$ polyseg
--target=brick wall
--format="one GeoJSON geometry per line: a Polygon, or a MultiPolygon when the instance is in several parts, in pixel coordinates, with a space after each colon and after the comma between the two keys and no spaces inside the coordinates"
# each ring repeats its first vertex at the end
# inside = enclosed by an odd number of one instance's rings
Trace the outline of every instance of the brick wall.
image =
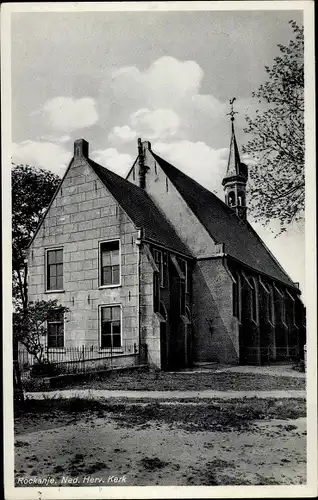
{"type": "Polygon", "coordinates": [[[232,280],[225,267],[222,262],[222,259],[205,259],[197,262],[193,271],[193,315],[195,358],[196,362],[213,361],[217,361],[225,363],[238,363],[239,359],[239,340],[238,323],[237,319],[233,317],[232,310],[232,280]]]}
{"type": "Polygon", "coordinates": [[[138,248],[136,242],[137,231],[133,224],[83,158],[79,157],[74,160],[57,195],[54,200],[43,223],[30,248],[28,261],[29,271],[29,301],[56,299],[71,310],[66,314],[65,333],[65,346],[100,345],[99,334],[99,306],[117,304],[122,305],[122,341],[128,344],[139,343],[138,335],[138,248]],[[121,286],[99,289],[99,242],[119,238],[121,251],[121,286]],[[63,247],[64,273],[64,293],[45,292],[45,250],[56,246],[63,247]]]}

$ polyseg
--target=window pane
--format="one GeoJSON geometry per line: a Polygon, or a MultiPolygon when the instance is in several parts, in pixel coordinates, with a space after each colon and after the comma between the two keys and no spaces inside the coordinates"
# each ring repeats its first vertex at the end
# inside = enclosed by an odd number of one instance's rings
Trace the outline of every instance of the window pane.
{"type": "Polygon", "coordinates": [[[56,267],[56,274],[59,276],[63,276],[63,264],[57,264],[56,267]]]}
{"type": "Polygon", "coordinates": [[[120,334],[120,322],[118,321],[114,321],[113,324],[113,334],[120,334]]]}
{"type": "Polygon", "coordinates": [[[109,321],[104,321],[102,324],[102,336],[106,335],[110,335],[111,333],[111,322],[109,321]]]}
{"type": "Polygon", "coordinates": [[[56,276],[57,267],[54,263],[53,265],[50,265],[49,268],[49,272],[50,276],[56,276]]]}
{"type": "Polygon", "coordinates": [[[57,338],[56,347],[64,347],[64,335],[58,335],[57,338]]]}
{"type": "Polygon", "coordinates": [[[121,347],[121,339],[120,335],[113,335],[113,347],[121,347]]]}
{"type": "Polygon", "coordinates": [[[49,280],[49,289],[51,289],[52,290],[57,289],[56,278],[55,276],[51,276],[49,280]]]}
{"type": "Polygon", "coordinates": [[[111,336],[109,335],[105,336],[102,336],[101,343],[101,347],[104,348],[110,348],[111,346],[111,336]]]}
{"type": "Polygon", "coordinates": [[[111,257],[111,264],[114,265],[118,265],[119,263],[119,249],[114,249],[116,250],[112,250],[110,255],[111,257]]]}
{"type": "Polygon", "coordinates": [[[48,323],[48,347],[56,347],[56,325],[48,323]]]}
{"type": "Polygon", "coordinates": [[[112,284],[112,268],[109,266],[105,267],[103,267],[102,272],[102,285],[107,285],[112,284]]]}
{"type": "Polygon", "coordinates": [[[55,261],[56,256],[55,251],[48,251],[47,254],[48,260],[48,264],[53,264],[57,261],[55,261]]]}
{"type": "Polygon", "coordinates": [[[63,276],[58,276],[56,282],[56,286],[57,290],[62,290],[63,288],[63,276]]]}
{"type": "Polygon", "coordinates": [[[102,321],[110,320],[111,318],[111,308],[109,307],[103,307],[101,311],[102,311],[102,321]]]}
{"type": "Polygon", "coordinates": [[[53,348],[57,347],[56,342],[56,337],[48,337],[48,346],[49,348],[53,348]]]}
{"type": "Polygon", "coordinates": [[[119,284],[120,280],[119,273],[119,266],[113,266],[112,269],[112,284],[119,284]]]}
{"type": "Polygon", "coordinates": [[[61,248],[60,250],[56,250],[56,263],[63,263],[63,251],[61,248]]]}
{"type": "Polygon", "coordinates": [[[110,253],[108,250],[103,249],[102,254],[102,267],[107,266],[111,264],[111,260],[110,253]]]}
{"type": "Polygon", "coordinates": [[[112,310],[112,319],[115,320],[119,320],[120,318],[120,307],[113,307],[112,310]]]}

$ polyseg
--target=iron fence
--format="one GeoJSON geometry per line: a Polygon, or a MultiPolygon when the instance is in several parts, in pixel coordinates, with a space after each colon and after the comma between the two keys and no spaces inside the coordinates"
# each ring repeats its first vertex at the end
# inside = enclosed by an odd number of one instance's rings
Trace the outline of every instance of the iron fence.
{"type": "Polygon", "coordinates": [[[141,345],[139,349],[138,343],[124,343],[121,348],[109,348],[103,349],[93,345],[85,345],[76,347],[56,348],[53,349],[46,347],[43,354],[43,363],[38,363],[35,357],[31,355],[24,349],[18,349],[18,361],[23,379],[33,375],[51,375],[73,373],[93,372],[98,370],[129,365],[133,366],[143,361],[145,348],[141,345]]]}

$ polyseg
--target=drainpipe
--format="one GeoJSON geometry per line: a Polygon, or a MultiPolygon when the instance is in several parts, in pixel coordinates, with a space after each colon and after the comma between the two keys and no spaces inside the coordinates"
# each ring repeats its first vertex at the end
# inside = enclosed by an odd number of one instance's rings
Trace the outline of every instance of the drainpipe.
{"type": "Polygon", "coordinates": [[[140,360],[141,346],[141,334],[140,323],[141,325],[140,316],[140,297],[141,293],[140,280],[140,274],[141,276],[140,270],[141,266],[140,249],[142,242],[142,231],[143,230],[139,229],[137,235],[136,241],[137,251],[137,276],[138,288],[137,309],[137,329],[138,333],[139,349],[139,358],[140,360]]]}

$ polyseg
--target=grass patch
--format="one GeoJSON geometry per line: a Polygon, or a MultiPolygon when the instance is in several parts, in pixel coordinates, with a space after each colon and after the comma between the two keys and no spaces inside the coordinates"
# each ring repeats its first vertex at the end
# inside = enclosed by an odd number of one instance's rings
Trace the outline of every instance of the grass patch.
{"type": "Polygon", "coordinates": [[[305,389],[305,379],[301,378],[265,375],[249,373],[231,373],[199,372],[195,373],[187,372],[182,372],[170,373],[151,370],[147,371],[113,372],[102,378],[93,377],[89,380],[80,384],[76,383],[77,382],[64,384],[63,388],[81,389],[85,388],[113,390],[168,391],[176,390],[191,391],[207,390],[228,391],[232,390],[234,391],[253,390],[257,391],[276,390],[293,390],[305,389]]]}
{"type": "MultiPolygon", "coordinates": [[[[224,400],[202,400],[195,402],[180,402],[174,401],[174,404],[167,404],[163,401],[156,401],[137,403],[114,402],[76,398],[64,399],[53,398],[52,400],[27,400],[25,406],[25,413],[16,419],[16,432],[27,432],[29,426],[36,426],[42,422],[49,422],[52,427],[56,426],[56,421],[61,425],[69,425],[75,422],[66,416],[77,414],[76,420],[98,418],[113,419],[119,426],[128,428],[139,427],[148,427],[152,424],[161,423],[184,429],[191,432],[204,431],[208,430],[225,432],[233,430],[243,430],[249,428],[253,421],[276,419],[286,420],[295,419],[306,416],[306,405],[305,400],[296,398],[288,399],[269,399],[247,398],[224,400]]],[[[290,425],[289,430],[294,429],[290,425]]]]}
{"type": "Polygon", "coordinates": [[[145,469],[149,471],[151,471],[160,470],[170,464],[156,457],[155,458],[145,457],[143,459],[139,461],[139,464],[145,469]]]}

